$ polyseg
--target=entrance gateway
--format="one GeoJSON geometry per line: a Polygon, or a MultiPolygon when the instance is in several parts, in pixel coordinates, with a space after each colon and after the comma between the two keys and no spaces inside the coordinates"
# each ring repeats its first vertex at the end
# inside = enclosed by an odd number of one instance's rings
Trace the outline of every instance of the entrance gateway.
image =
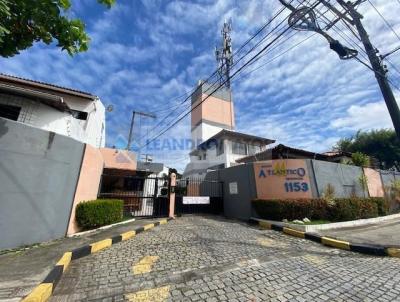
{"type": "Polygon", "coordinates": [[[176,182],[176,187],[170,187],[170,177],[131,176],[113,173],[103,175],[99,196],[102,199],[120,199],[124,201],[124,215],[135,217],[169,217],[170,192],[175,191],[175,215],[190,214],[222,214],[223,210],[223,183],[219,181],[206,180],[193,178],[179,179],[176,182]]]}

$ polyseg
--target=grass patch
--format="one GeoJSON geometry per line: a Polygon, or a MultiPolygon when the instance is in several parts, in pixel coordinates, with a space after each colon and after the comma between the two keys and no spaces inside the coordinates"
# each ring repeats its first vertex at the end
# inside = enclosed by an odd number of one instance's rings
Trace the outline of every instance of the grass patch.
{"type": "Polygon", "coordinates": [[[289,223],[300,225],[318,225],[331,223],[331,221],[325,220],[313,220],[313,221],[302,223],[297,223],[291,222],[289,223]]]}

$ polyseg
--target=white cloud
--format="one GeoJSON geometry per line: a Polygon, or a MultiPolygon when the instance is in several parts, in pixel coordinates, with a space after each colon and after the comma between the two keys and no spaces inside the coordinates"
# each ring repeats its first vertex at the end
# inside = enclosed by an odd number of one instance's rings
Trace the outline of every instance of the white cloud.
{"type": "MultiPolygon", "coordinates": [[[[107,141],[111,146],[119,135],[126,136],[132,110],[162,111],[164,116],[168,109],[182,101],[175,98],[192,89],[199,79],[204,79],[214,71],[216,66],[213,50],[215,45],[220,42],[220,29],[225,18],[233,18],[233,46],[235,51],[265,22],[281,7],[279,1],[252,0],[180,1],[167,2],[161,0],[121,1],[111,10],[100,9],[96,1],[75,1],[76,7],[72,13],[74,17],[85,17],[92,42],[88,52],[72,58],[52,45],[46,46],[39,44],[11,59],[0,59],[1,71],[7,73],[84,90],[99,95],[105,104],[113,103],[115,111],[107,116],[107,141]]],[[[289,52],[254,72],[242,75],[232,81],[238,130],[275,139],[281,143],[314,151],[328,150],[340,137],[347,136],[360,129],[392,127],[384,102],[379,102],[381,95],[372,71],[355,61],[340,61],[323,37],[316,35],[289,52]]],[[[358,7],[365,16],[363,20],[373,42],[385,53],[395,48],[400,43],[366,1],[358,7]]],[[[399,4],[395,1],[371,0],[400,34],[399,4]]],[[[298,31],[293,37],[266,55],[246,71],[251,70],[270,60],[311,34],[298,31]]],[[[168,165],[183,167],[188,151],[173,152],[154,152],[155,160],[165,161],[168,165]]],[[[190,138],[190,122],[186,117],[181,123],[161,138],[190,138]]],[[[148,134],[148,138],[153,137],[177,118],[184,109],[170,112],[162,126],[148,134]]],[[[351,48],[348,37],[340,35],[334,30],[329,30],[332,36],[351,48]]],[[[399,86],[400,74],[388,65],[390,69],[390,79],[399,86]]],[[[400,70],[400,53],[391,56],[391,62],[400,70]]],[[[142,127],[142,135],[162,120],[158,120],[142,127]]],[[[288,13],[287,9],[284,14],[270,25],[269,30],[281,22],[288,13]]],[[[354,40],[351,33],[343,25],[337,24],[354,40]]]]}
{"type": "Polygon", "coordinates": [[[363,106],[356,105],[352,105],[347,111],[347,116],[339,118],[331,122],[331,126],[340,130],[354,130],[356,131],[360,129],[367,130],[373,129],[388,128],[393,128],[391,120],[386,106],[384,102],[377,102],[373,103],[369,103],[363,106]]]}

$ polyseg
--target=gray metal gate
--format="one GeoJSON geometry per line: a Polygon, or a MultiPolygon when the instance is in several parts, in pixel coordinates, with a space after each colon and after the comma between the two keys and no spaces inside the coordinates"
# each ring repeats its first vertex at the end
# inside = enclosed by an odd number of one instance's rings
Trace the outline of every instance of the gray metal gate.
{"type": "Polygon", "coordinates": [[[177,180],[175,191],[176,195],[175,200],[175,212],[177,215],[186,214],[223,214],[223,182],[211,180],[206,180],[198,178],[188,178],[177,180]],[[190,198],[185,198],[190,196],[195,201],[197,197],[204,197],[209,202],[205,204],[190,203],[190,198]]]}

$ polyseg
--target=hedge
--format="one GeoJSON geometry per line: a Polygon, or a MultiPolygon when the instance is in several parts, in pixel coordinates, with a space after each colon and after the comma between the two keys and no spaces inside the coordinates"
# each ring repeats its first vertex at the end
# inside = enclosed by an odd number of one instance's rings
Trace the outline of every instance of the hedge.
{"type": "Polygon", "coordinates": [[[312,220],[347,221],[359,219],[372,218],[387,215],[389,207],[387,201],[383,198],[339,198],[331,200],[317,199],[295,199],[281,200],[277,199],[269,200],[253,200],[252,204],[254,209],[260,218],[278,221],[285,219],[291,220],[308,218],[312,220]]]}
{"type": "Polygon", "coordinates": [[[123,200],[117,200],[99,199],[96,200],[79,203],[76,208],[76,219],[79,226],[83,229],[90,229],[122,221],[123,217],[123,200]]]}

